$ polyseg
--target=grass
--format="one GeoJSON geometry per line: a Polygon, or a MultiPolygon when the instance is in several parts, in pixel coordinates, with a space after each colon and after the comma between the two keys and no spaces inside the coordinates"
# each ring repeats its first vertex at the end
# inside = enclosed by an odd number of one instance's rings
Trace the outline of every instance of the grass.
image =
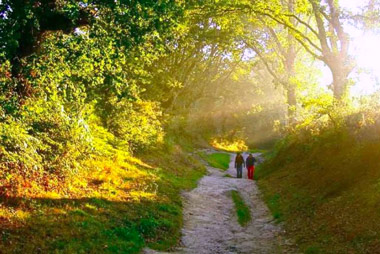
{"type": "Polygon", "coordinates": [[[277,222],[281,222],[283,219],[279,202],[280,202],[280,198],[281,198],[280,194],[276,193],[267,199],[268,208],[269,208],[271,212],[273,217],[277,222]]]}
{"type": "Polygon", "coordinates": [[[235,209],[237,214],[238,221],[241,226],[245,226],[250,220],[251,222],[251,214],[249,208],[245,203],[238,191],[233,190],[231,193],[232,198],[235,205],[235,209]]]}
{"type": "Polygon", "coordinates": [[[197,180],[205,174],[205,169],[203,165],[177,146],[165,151],[155,151],[141,156],[144,160],[121,153],[112,158],[94,158],[87,162],[88,170],[77,175],[70,179],[69,184],[65,185],[60,189],[50,189],[44,192],[29,194],[27,187],[23,189],[23,194],[8,196],[0,196],[0,252],[5,254],[11,253],[139,253],[145,245],[158,250],[168,250],[179,242],[182,223],[182,214],[181,191],[190,189],[196,186],[197,180]]]}
{"type": "Polygon", "coordinates": [[[380,141],[364,141],[358,142],[352,134],[341,134],[331,131],[310,140],[300,139],[296,142],[292,140],[276,151],[272,157],[259,166],[255,176],[258,178],[258,183],[267,204],[277,221],[283,221],[286,230],[299,246],[302,253],[324,253],[328,254],[343,253],[377,253],[380,248],[380,242],[378,236],[380,232],[380,226],[378,222],[380,218],[379,208],[380,192],[380,141]]]}
{"type": "Polygon", "coordinates": [[[265,149],[255,148],[253,149],[249,149],[249,152],[252,153],[259,153],[264,154],[268,152],[269,151],[265,149]]]}
{"type": "Polygon", "coordinates": [[[223,170],[227,170],[229,167],[230,159],[230,155],[225,153],[214,153],[210,154],[202,153],[201,156],[211,167],[218,168],[223,170]]]}

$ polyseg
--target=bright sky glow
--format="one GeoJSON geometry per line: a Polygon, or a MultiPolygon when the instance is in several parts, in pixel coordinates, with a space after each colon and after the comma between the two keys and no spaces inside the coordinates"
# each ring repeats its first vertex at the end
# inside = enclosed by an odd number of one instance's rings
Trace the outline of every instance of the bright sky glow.
{"type": "MultiPolygon", "coordinates": [[[[351,89],[351,94],[354,96],[368,95],[374,92],[380,88],[380,35],[370,31],[365,32],[349,25],[345,25],[345,29],[349,34],[351,38],[350,51],[350,55],[354,57],[358,67],[351,73],[350,78],[354,79],[355,85],[351,89]]],[[[368,1],[348,0],[342,0],[338,3],[345,9],[353,12],[357,12],[361,6],[365,5],[368,1]]],[[[321,81],[321,85],[326,86],[332,83],[331,73],[327,67],[323,67],[323,76],[321,81]]]]}
{"type": "Polygon", "coordinates": [[[367,33],[353,39],[353,43],[351,53],[356,59],[357,63],[357,68],[351,76],[356,82],[355,86],[350,91],[355,95],[364,95],[372,93],[380,87],[378,83],[380,76],[380,35],[366,32],[367,33]]]}

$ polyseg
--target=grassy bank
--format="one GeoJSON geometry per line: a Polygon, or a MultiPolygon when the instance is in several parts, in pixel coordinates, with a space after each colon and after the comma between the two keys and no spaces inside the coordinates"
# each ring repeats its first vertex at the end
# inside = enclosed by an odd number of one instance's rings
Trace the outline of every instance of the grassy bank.
{"type": "Polygon", "coordinates": [[[56,189],[48,187],[45,191],[36,193],[32,192],[34,186],[25,186],[23,193],[11,196],[2,196],[0,204],[0,253],[137,253],[145,246],[160,250],[167,250],[178,242],[182,223],[182,207],[180,195],[181,190],[194,188],[198,179],[205,173],[205,169],[197,160],[186,153],[177,145],[165,151],[155,151],[142,155],[140,159],[118,151],[111,157],[98,157],[87,161],[88,170],[72,176],[68,185],[56,189]]]}
{"type": "Polygon", "coordinates": [[[241,226],[245,226],[251,219],[251,216],[249,208],[245,203],[238,191],[231,191],[232,200],[233,200],[235,207],[235,208],[237,215],[238,221],[241,226]]]}
{"type": "Polygon", "coordinates": [[[225,153],[214,153],[210,154],[204,153],[200,153],[201,157],[212,167],[217,168],[224,170],[227,170],[229,167],[230,159],[230,155],[225,153]]]}
{"type": "Polygon", "coordinates": [[[279,221],[284,221],[289,235],[294,237],[304,253],[380,253],[380,226],[378,222],[380,218],[379,208],[380,192],[380,141],[360,134],[368,134],[368,128],[364,133],[352,132],[348,129],[343,128],[338,130],[328,129],[316,135],[307,136],[297,135],[284,140],[281,145],[257,171],[256,176],[267,203],[275,218],[279,221]]]}

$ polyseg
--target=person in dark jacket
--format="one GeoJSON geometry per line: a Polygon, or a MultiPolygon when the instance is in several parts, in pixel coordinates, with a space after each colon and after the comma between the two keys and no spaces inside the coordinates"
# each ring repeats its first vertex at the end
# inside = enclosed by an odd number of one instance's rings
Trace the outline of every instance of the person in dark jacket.
{"type": "Polygon", "coordinates": [[[255,168],[255,164],[256,160],[251,153],[250,153],[248,157],[246,159],[246,166],[248,173],[248,179],[254,180],[253,179],[253,177],[255,168]]]}
{"type": "Polygon", "coordinates": [[[242,174],[243,166],[245,166],[245,162],[243,156],[239,153],[237,153],[235,160],[235,167],[237,170],[237,178],[242,178],[242,174]]]}

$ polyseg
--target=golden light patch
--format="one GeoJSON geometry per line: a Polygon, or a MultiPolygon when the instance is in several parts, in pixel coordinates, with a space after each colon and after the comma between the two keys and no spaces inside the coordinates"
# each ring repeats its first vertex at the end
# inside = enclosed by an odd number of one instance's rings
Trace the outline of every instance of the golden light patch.
{"type": "Polygon", "coordinates": [[[246,145],[244,140],[237,140],[231,141],[221,138],[213,138],[210,143],[215,149],[228,151],[231,152],[235,152],[248,150],[248,146],[246,145]]]}

